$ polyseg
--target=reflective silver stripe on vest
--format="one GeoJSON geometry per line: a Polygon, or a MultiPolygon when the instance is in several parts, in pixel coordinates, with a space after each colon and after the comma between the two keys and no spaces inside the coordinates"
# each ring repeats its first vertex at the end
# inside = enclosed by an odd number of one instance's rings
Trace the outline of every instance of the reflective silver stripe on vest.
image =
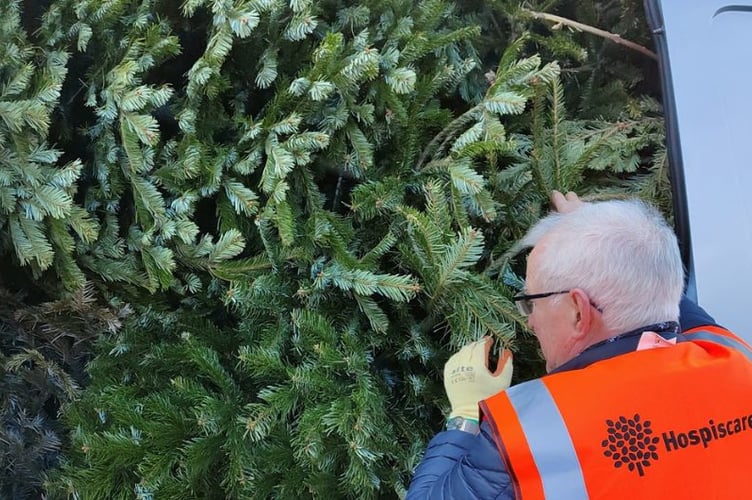
{"type": "Polygon", "coordinates": [[[704,340],[726,346],[738,351],[747,357],[748,360],[752,362],[752,351],[742,343],[732,338],[726,336],[705,331],[700,331],[698,332],[684,335],[684,338],[691,340],[704,340]]]}
{"type": "Polygon", "coordinates": [[[576,500],[588,498],[581,467],[568,431],[563,419],[550,393],[543,382],[539,380],[533,380],[507,390],[507,394],[516,412],[541,477],[545,498],[549,500],[576,500]]]}

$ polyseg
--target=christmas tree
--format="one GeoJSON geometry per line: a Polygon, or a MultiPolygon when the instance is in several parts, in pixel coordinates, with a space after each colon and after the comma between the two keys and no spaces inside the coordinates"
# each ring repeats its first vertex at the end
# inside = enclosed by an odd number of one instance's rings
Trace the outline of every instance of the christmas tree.
{"type": "MultiPolygon", "coordinates": [[[[35,28],[22,36],[19,0],[4,8],[1,43],[4,51],[0,121],[3,250],[14,262],[13,289],[26,274],[52,295],[78,290],[88,278],[107,309],[97,309],[97,319],[132,310],[121,329],[98,324],[96,358],[89,364],[85,390],[64,400],[64,465],[46,481],[47,496],[66,498],[394,498],[403,494],[428,439],[441,427],[447,409],[440,378],[443,362],[458,345],[488,334],[517,351],[518,379],[540,374],[540,363],[510,298],[520,287],[524,264],[508,255],[515,241],[546,209],[551,189],[596,193],[631,192],[661,200],[665,195],[665,158],[659,104],[639,95],[633,67],[625,64],[618,88],[605,84],[602,71],[567,71],[608,61],[606,49],[588,52],[594,41],[580,33],[549,32],[535,5],[523,12],[509,3],[455,6],[442,0],[345,2],[302,0],[202,1],[53,0],[35,28]],[[596,103],[593,96],[611,91],[610,104],[596,103]]],[[[610,7],[599,14],[625,19],[610,7]]]]}

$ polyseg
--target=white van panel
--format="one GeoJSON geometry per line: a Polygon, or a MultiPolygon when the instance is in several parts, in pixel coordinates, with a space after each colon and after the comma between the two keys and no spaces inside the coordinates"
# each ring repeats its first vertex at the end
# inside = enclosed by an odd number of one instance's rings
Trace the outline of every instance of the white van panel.
{"type": "Polygon", "coordinates": [[[720,323],[752,343],[752,179],[752,1],[746,0],[732,3],[716,0],[661,0],[661,4],[675,106],[675,121],[679,133],[691,237],[691,248],[694,270],[694,283],[699,304],[720,323]]]}

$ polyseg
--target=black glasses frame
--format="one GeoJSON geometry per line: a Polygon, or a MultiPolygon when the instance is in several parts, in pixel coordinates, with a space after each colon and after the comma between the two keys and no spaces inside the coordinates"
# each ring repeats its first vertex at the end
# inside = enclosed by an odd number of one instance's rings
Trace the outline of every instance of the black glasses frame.
{"type": "Polygon", "coordinates": [[[560,291],[550,292],[535,294],[518,294],[513,297],[513,301],[515,302],[520,313],[526,316],[532,315],[533,307],[533,300],[549,297],[550,296],[567,293],[571,290],[564,290],[560,291]]]}
{"type": "MultiPolygon", "coordinates": [[[[569,293],[571,289],[558,291],[533,294],[518,294],[513,297],[513,301],[515,302],[520,313],[528,317],[533,311],[533,300],[544,298],[555,295],[569,293]]],[[[595,304],[591,299],[589,304],[602,314],[602,309],[595,304]]]]}

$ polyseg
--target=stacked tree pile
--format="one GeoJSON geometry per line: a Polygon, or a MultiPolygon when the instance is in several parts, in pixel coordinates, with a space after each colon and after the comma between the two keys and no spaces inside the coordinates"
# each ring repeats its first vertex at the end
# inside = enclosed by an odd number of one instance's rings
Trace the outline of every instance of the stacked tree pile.
{"type": "Polygon", "coordinates": [[[518,378],[540,374],[538,356],[510,299],[521,285],[525,259],[509,259],[508,249],[546,209],[551,189],[636,194],[666,206],[667,175],[654,60],[596,36],[568,29],[567,18],[600,27],[644,44],[647,38],[639,2],[533,2],[525,11],[508,2],[282,0],[56,0],[39,2],[12,0],[0,5],[0,249],[4,259],[0,338],[2,366],[1,496],[65,498],[394,498],[403,494],[428,439],[441,427],[446,407],[440,377],[442,364],[457,345],[489,333],[517,351],[518,378]],[[543,12],[566,16],[553,29],[543,12]]]}

